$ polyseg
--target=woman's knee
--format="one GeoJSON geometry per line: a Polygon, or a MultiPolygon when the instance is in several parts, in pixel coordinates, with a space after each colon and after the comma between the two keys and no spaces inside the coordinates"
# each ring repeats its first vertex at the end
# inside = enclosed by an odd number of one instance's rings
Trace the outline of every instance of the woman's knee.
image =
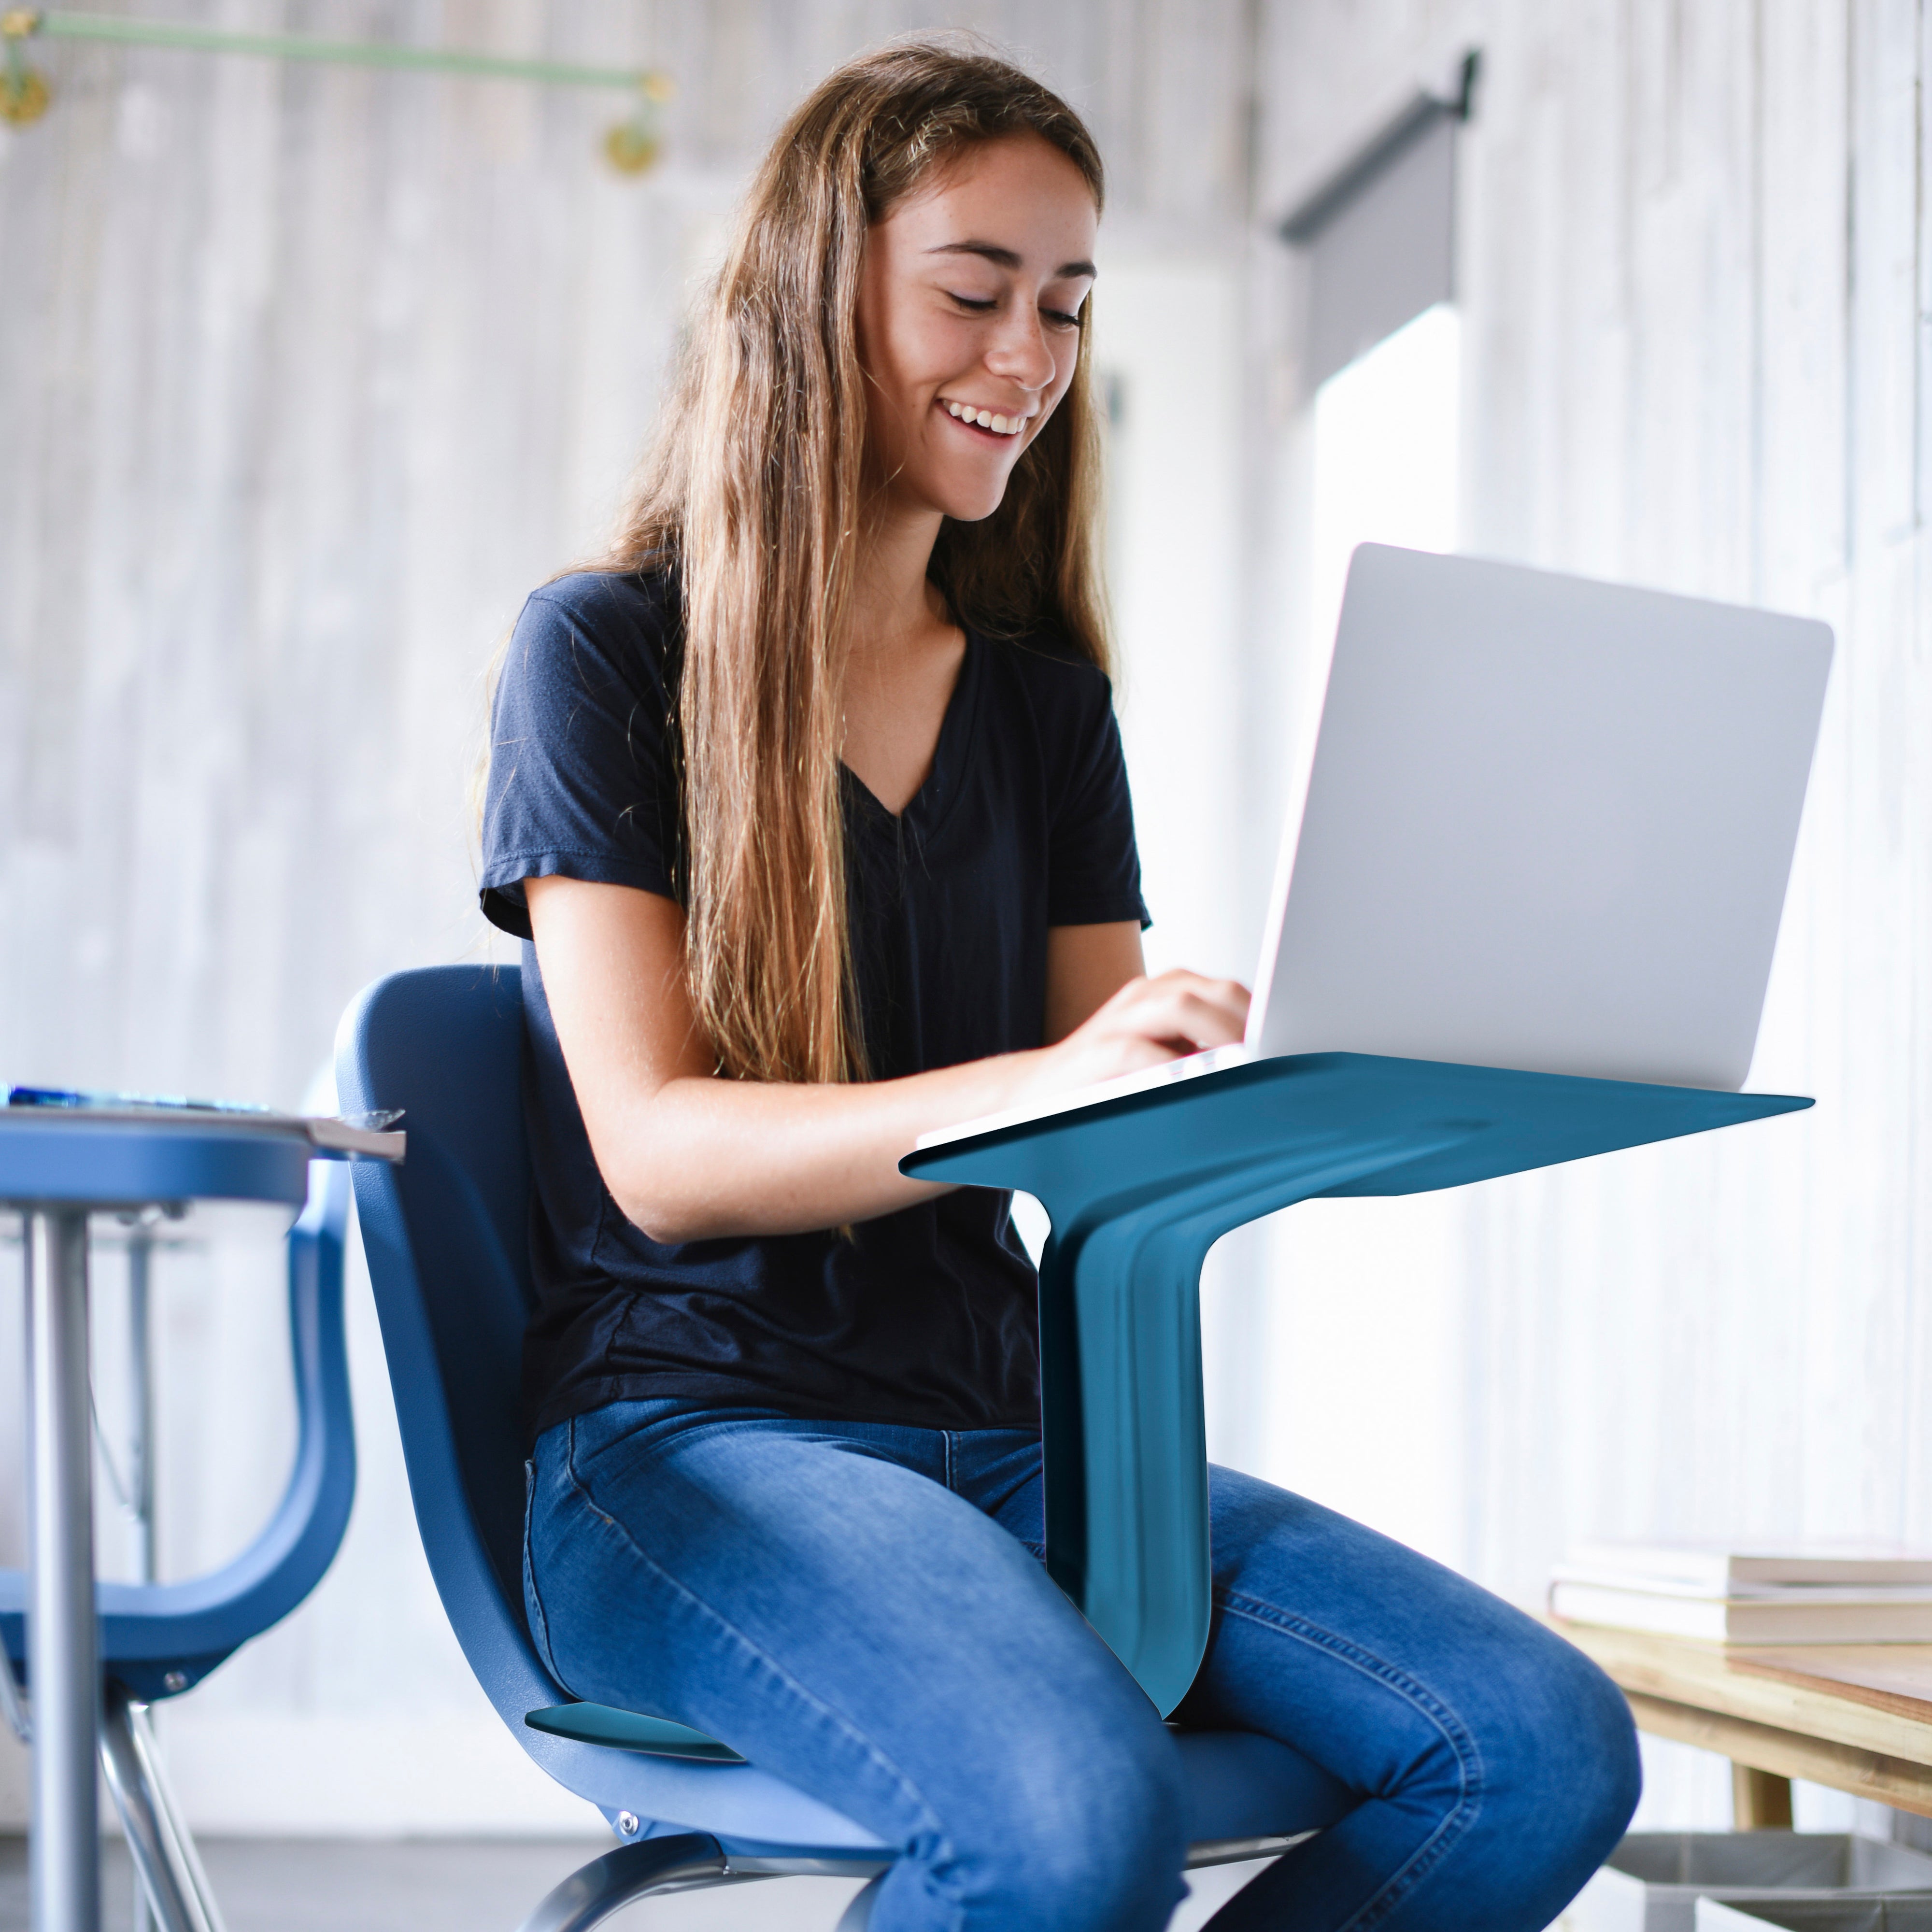
{"type": "MultiPolygon", "coordinates": [[[[1144,1735],[1123,1737],[1117,1728],[1076,1724],[1046,1733],[1031,1726],[1016,1737],[1010,1774],[976,1797],[963,1815],[946,1820],[942,1838],[921,1873],[907,1872],[908,1901],[914,1888],[950,1900],[962,1928],[1052,1928],[1058,1932],[1158,1932],[1183,1894],[1186,1815],[1179,1752],[1150,1712],[1144,1735]]],[[[883,1891],[874,1932],[892,1932],[901,1920],[890,1908],[890,1886],[883,1891]]],[[[906,1916],[907,1926],[930,1922],[926,1917],[906,1916]]]]}
{"type": "Polygon", "coordinates": [[[1582,1658],[1580,1674],[1586,1681],[1576,1693],[1579,1743],[1590,1775],[1580,1781],[1580,1828],[1586,1832],[1599,1861],[1612,1849],[1628,1828],[1642,1793],[1642,1772],[1636,1727],[1628,1703],[1616,1684],[1593,1662],[1582,1658]]]}
{"type": "Polygon", "coordinates": [[[1550,1634],[1538,1630],[1536,1646],[1513,1677],[1520,1712],[1504,1760],[1512,1770],[1505,1788],[1551,1856],[1592,1870],[1612,1850],[1628,1825],[1641,1792],[1642,1770],[1634,1724],[1624,1695],[1604,1672],[1578,1649],[1550,1634]]]}

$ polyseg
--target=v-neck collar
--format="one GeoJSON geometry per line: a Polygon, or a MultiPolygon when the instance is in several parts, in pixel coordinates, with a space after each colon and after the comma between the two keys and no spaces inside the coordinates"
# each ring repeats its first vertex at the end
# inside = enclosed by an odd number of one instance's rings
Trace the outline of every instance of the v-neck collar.
{"type": "Polygon", "coordinates": [[[895,832],[914,828],[925,838],[935,833],[960,793],[959,778],[966,766],[977,713],[984,644],[974,631],[962,626],[965,645],[935,744],[931,767],[919,788],[900,812],[892,813],[850,766],[840,760],[842,779],[868,815],[895,832]]]}

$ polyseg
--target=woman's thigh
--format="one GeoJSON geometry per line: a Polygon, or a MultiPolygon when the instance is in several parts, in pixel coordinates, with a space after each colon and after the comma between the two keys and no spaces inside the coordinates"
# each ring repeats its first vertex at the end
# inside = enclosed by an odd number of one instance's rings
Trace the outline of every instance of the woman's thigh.
{"type": "Polygon", "coordinates": [[[1222,1911],[1216,1928],[1396,1928],[1403,1932],[1480,1925],[1488,1932],[1542,1932],[1613,1846],[1634,1808],[1639,1779],[1634,1732],[1622,1694],[1581,1653],[1499,1599],[1413,1551],[1316,1504],[1238,1473],[1213,1471],[1214,1619],[1202,1670],[1178,1717],[1194,1726],[1252,1728],[1282,1738],[1364,1797],[1342,1822],[1291,1854],[1222,1911]]]}
{"type": "Polygon", "coordinates": [[[874,1911],[874,1932],[945,1927],[1158,1928],[1179,1895],[1184,1830],[1178,1754],[1137,1687],[1012,1535],[933,1474],[904,1466],[896,1439],[929,1436],[732,1414],[664,1416],[663,1404],[616,1405],[550,1431],[539,1444],[530,1521],[529,1592],[533,1629],[557,1678],[578,1696],[647,1709],[705,1730],[844,1811],[903,1853],[874,1911]]]}

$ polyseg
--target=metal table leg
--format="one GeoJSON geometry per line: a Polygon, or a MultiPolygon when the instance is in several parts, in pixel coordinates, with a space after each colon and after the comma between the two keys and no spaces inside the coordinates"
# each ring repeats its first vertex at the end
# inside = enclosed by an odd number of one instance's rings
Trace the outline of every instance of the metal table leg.
{"type": "Polygon", "coordinates": [[[88,1222],[85,1212],[34,1212],[28,1216],[28,1383],[30,1411],[28,1660],[33,1709],[30,1851],[30,1922],[34,1932],[100,1932],[99,1852],[95,1758],[99,1714],[99,1678],[94,1614],[88,1364],[88,1222]]]}

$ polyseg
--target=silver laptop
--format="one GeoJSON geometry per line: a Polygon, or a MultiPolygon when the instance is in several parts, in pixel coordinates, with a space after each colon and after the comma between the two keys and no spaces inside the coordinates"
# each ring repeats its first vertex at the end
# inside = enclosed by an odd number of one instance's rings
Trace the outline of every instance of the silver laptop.
{"type": "Polygon", "coordinates": [[[1245,1041],[922,1137],[922,1148],[1144,1090],[1254,1058],[1334,1050],[1709,1088],[1739,1088],[1751,1062],[1832,655],[1832,632],[1821,622],[1473,560],[1365,544],[1352,558],[1305,806],[1285,836],[1245,1041]]]}

